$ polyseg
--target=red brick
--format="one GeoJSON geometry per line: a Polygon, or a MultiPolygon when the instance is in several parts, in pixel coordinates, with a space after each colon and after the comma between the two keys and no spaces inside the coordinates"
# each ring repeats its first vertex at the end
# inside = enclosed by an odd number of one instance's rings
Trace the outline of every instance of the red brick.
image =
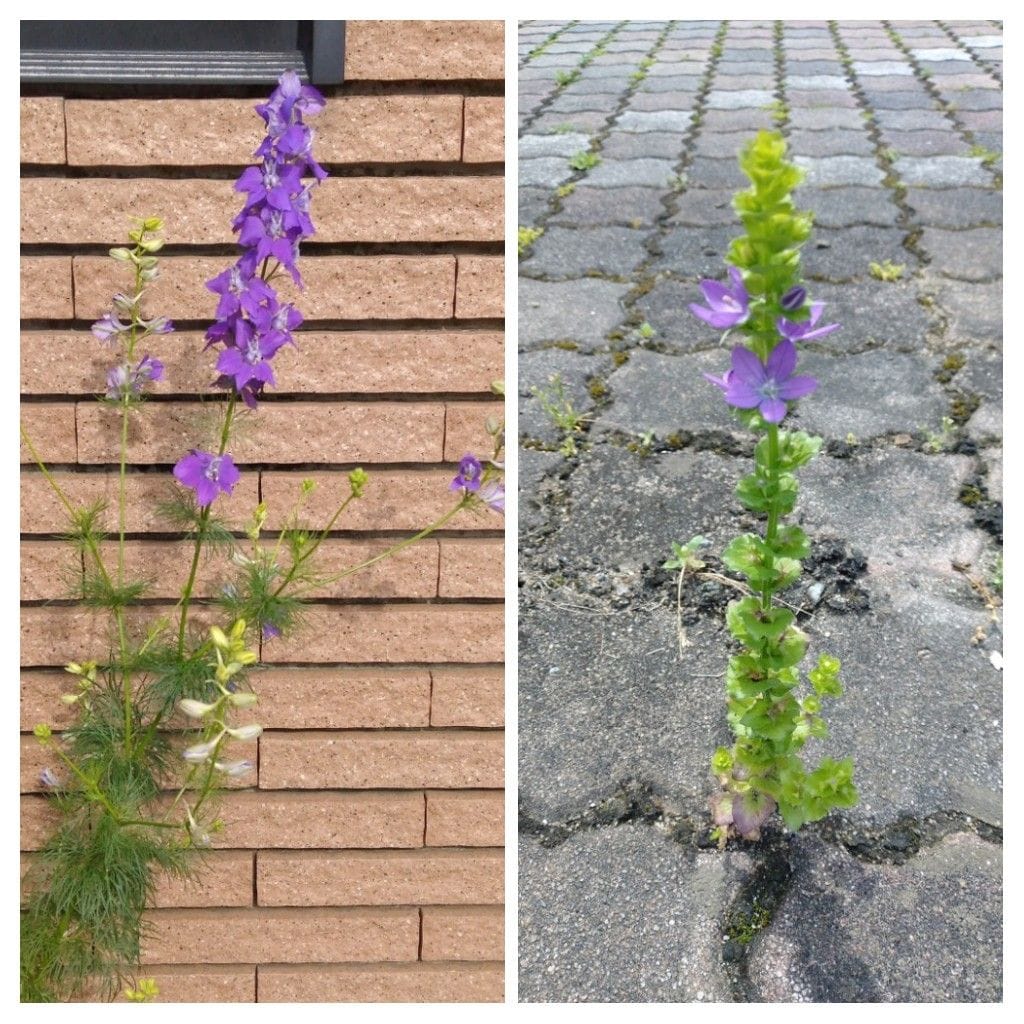
{"type": "Polygon", "coordinates": [[[499,318],[504,316],[504,258],[499,256],[459,256],[455,317],[460,318],[499,318]]]}
{"type": "Polygon", "coordinates": [[[76,597],[81,585],[82,573],[81,557],[68,543],[61,541],[22,541],[20,549],[21,583],[21,600],[47,600],[76,597]]]}
{"type": "Polygon", "coordinates": [[[269,729],[305,728],[310,729],[356,729],[424,727],[429,724],[431,681],[428,671],[417,669],[286,669],[261,671],[250,676],[252,687],[260,697],[259,712],[261,722],[269,729]]]}
{"type": "MultiPolygon", "coordinates": [[[[163,100],[118,99],[114,101],[66,100],[68,162],[74,165],[144,166],[169,165],[186,166],[247,165],[264,132],[264,124],[254,112],[252,101],[227,99],[193,100],[176,98],[163,100]],[[104,125],[103,132],[96,132],[96,124],[104,125]]],[[[449,161],[458,160],[462,121],[462,97],[447,95],[333,96],[312,122],[315,130],[314,152],[321,163],[449,161]]]]}
{"type": "MultiPolygon", "coordinates": [[[[426,539],[360,572],[311,592],[312,598],[351,598],[436,597],[438,573],[438,548],[436,540],[426,539]]],[[[149,598],[178,598],[187,577],[194,548],[194,542],[130,541],[126,543],[126,572],[131,579],[150,579],[152,585],[145,596],[149,598]]],[[[375,557],[394,543],[387,541],[356,541],[329,538],[323,542],[313,559],[319,574],[328,577],[375,557]]],[[[224,584],[240,577],[227,552],[212,552],[200,563],[194,595],[199,598],[213,597],[220,592],[224,584]]],[[[117,544],[107,543],[100,550],[110,566],[117,562],[117,544]]],[[[290,563],[287,554],[281,552],[280,563],[286,570],[290,563]]],[[[243,542],[239,547],[243,555],[252,550],[243,542]]],[[[270,535],[266,543],[272,548],[275,539],[270,535]]]]}
{"type": "MultiPolygon", "coordinates": [[[[482,456],[490,454],[493,448],[493,439],[486,431],[485,424],[488,417],[501,421],[504,416],[504,406],[500,403],[467,403],[449,402],[446,406],[445,447],[444,457],[446,461],[456,462],[467,452],[476,452],[482,456]]],[[[503,519],[498,513],[486,516],[491,529],[500,529],[503,519]]]]}
{"type": "MultiPolygon", "coordinates": [[[[445,539],[440,542],[440,574],[438,595],[447,598],[502,598],[504,594],[504,545],[500,539],[445,539]]],[[[500,529],[500,521],[494,524],[500,529]]]]}
{"type": "MultiPolygon", "coordinates": [[[[229,180],[125,178],[109,179],[30,178],[21,180],[21,240],[23,244],[70,243],[124,244],[137,211],[161,211],[165,222],[164,240],[173,244],[234,244],[236,237],[230,226],[240,202],[229,180]]],[[[494,241],[503,239],[504,183],[500,177],[388,176],[384,177],[339,177],[327,179],[313,192],[312,207],[319,242],[356,242],[379,243],[469,241],[494,241]]]]}
{"type": "Polygon", "coordinates": [[[64,101],[60,96],[47,97],[21,97],[20,102],[20,159],[22,163],[45,164],[61,164],[66,163],[64,101]]]}
{"type": "Polygon", "coordinates": [[[481,907],[450,908],[445,907],[424,907],[422,913],[422,960],[474,961],[501,960],[504,955],[503,933],[504,915],[501,908],[481,907]]]}
{"type": "Polygon", "coordinates": [[[427,812],[426,845],[432,847],[456,846],[461,847],[482,846],[496,847],[504,845],[504,791],[463,791],[459,792],[429,791],[427,795],[427,812]]]}
{"type": "MultiPolygon", "coordinates": [[[[167,499],[179,487],[167,469],[147,473],[129,472],[126,479],[127,532],[168,532],[171,526],[159,515],[157,504],[167,499]]],[[[31,470],[21,474],[21,530],[26,533],[51,533],[65,531],[68,527],[67,512],[41,473],[31,470]]],[[[55,471],[54,480],[75,507],[102,501],[108,506],[101,520],[106,530],[117,531],[118,473],[114,470],[106,472],[55,471]]],[[[243,526],[257,504],[258,473],[245,473],[230,495],[218,495],[216,512],[230,525],[243,526]]]]}
{"type": "MultiPolygon", "coordinates": [[[[454,468],[415,470],[371,469],[363,498],[349,506],[338,525],[350,530],[391,530],[416,531],[425,528],[452,508],[456,500],[448,487],[455,473],[454,468]]],[[[263,500],[268,504],[268,529],[280,529],[284,524],[289,510],[298,498],[304,473],[264,471],[261,475],[263,500]]],[[[337,471],[318,470],[313,477],[318,486],[309,497],[305,506],[308,522],[327,522],[349,489],[346,475],[337,471]]],[[[464,530],[494,529],[501,519],[490,515],[477,515],[465,509],[449,522],[449,528],[464,530]]]]}
{"type": "Polygon", "coordinates": [[[504,125],[505,103],[503,97],[467,97],[465,101],[464,118],[464,132],[462,161],[473,163],[504,162],[504,125]]]}
{"type": "Polygon", "coordinates": [[[504,671],[499,668],[450,668],[432,670],[433,683],[431,709],[431,725],[435,727],[498,727],[504,723],[504,671]]]}
{"type": "Polygon", "coordinates": [[[366,906],[444,904],[501,904],[503,900],[503,852],[494,850],[416,850],[412,851],[260,852],[257,856],[256,880],[259,904],[265,906],[366,906]]]}
{"type": "Polygon", "coordinates": [[[182,966],[148,966],[138,973],[139,978],[153,978],[159,990],[157,1003],[231,1003],[254,1002],[256,998],[256,966],[186,965],[182,966]]]}
{"type": "Polygon", "coordinates": [[[468,79],[501,80],[504,76],[504,23],[500,21],[350,21],[346,23],[345,80],[453,80],[468,79]]]}
{"type": "Polygon", "coordinates": [[[74,404],[33,403],[21,405],[21,424],[36,452],[32,455],[23,441],[21,445],[21,460],[23,464],[34,463],[37,456],[45,463],[75,463],[77,456],[77,447],[74,404]]]}
{"type": "MultiPolygon", "coordinates": [[[[338,402],[334,403],[264,403],[250,421],[252,426],[242,425],[228,447],[236,463],[385,462],[437,461],[440,457],[445,407],[441,403],[338,402]]],[[[129,437],[129,461],[133,463],[174,463],[191,447],[208,448],[219,434],[224,414],[222,405],[213,408],[192,403],[163,403],[149,407],[131,421],[129,437]]],[[[80,463],[115,463],[119,458],[121,421],[116,412],[93,402],[78,405],[78,438],[80,463]]]]}
{"type": "Polygon", "coordinates": [[[502,660],[504,636],[502,607],[498,605],[417,605],[337,606],[310,605],[304,611],[304,624],[301,630],[265,646],[263,657],[268,662],[396,663],[411,662],[493,662],[502,660]]]}
{"type": "Polygon", "coordinates": [[[365,789],[370,788],[481,788],[500,787],[503,783],[504,738],[500,732],[443,731],[343,732],[266,733],[261,741],[260,788],[265,789],[294,788],[306,789],[321,788],[365,789]]]}
{"type": "Polygon", "coordinates": [[[502,1002],[504,997],[503,966],[498,964],[472,964],[460,965],[415,963],[386,965],[333,964],[313,967],[260,966],[259,971],[259,1002],[421,1002],[434,1003],[469,1002],[502,1002]]]}
{"type": "Polygon", "coordinates": [[[53,729],[63,729],[73,720],[74,712],[59,700],[60,695],[73,689],[74,682],[71,676],[64,671],[21,672],[20,687],[20,727],[22,731],[31,731],[35,724],[46,721],[53,729]]]}
{"type": "Polygon", "coordinates": [[[159,877],[151,906],[162,908],[215,907],[250,907],[253,901],[254,853],[229,850],[225,851],[211,851],[193,859],[195,875],[193,879],[176,878],[165,875],[159,877]]]}
{"type": "Polygon", "coordinates": [[[257,792],[226,793],[218,803],[217,814],[225,824],[224,830],[213,837],[215,845],[223,848],[352,849],[414,848],[422,846],[424,823],[424,799],[420,792],[275,792],[264,790],[257,792]]]}
{"type": "MultiPolygon", "coordinates": [[[[286,275],[274,280],[282,301],[295,301],[308,321],[319,319],[447,319],[452,316],[455,275],[455,257],[447,255],[423,256],[387,256],[353,256],[303,257],[300,268],[306,289],[300,293],[286,275]]],[[[161,260],[161,276],[148,293],[144,312],[180,319],[211,319],[216,305],[204,282],[220,273],[231,263],[226,257],[169,257],[161,260]]],[[[93,320],[109,308],[110,296],[126,286],[120,265],[105,257],[81,256],[73,258],[76,318],[93,320]]],[[[23,316],[53,316],[59,314],[23,312],[23,316]]]]}
{"type": "Polygon", "coordinates": [[[44,257],[22,256],[20,263],[20,315],[22,319],[40,318],[45,319],[65,319],[73,317],[72,262],[69,257],[44,257]]]}
{"type": "Polygon", "coordinates": [[[217,958],[222,963],[330,963],[354,961],[408,961],[417,959],[419,925],[416,909],[383,908],[379,909],[276,909],[255,908],[249,909],[170,910],[152,912],[147,916],[151,927],[143,939],[142,964],[191,963],[199,952],[217,958]]]}
{"type": "MultiPolygon", "coordinates": [[[[296,349],[286,345],[274,358],[279,387],[274,394],[426,394],[446,392],[489,392],[490,383],[503,375],[503,336],[498,332],[428,331],[392,333],[362,332],[299,332],[296,349]]],[[[21,333],[21,390],[23,394],[95,394],[103,391],[112,355],[86,331],[29,331],[21,333]]],[[[209,394],[216,360],[205,347],[201,332],[176,332],[147,342],[147,350],[165,363],[165,378],[153,385],[153,394],[209,394]]]]}

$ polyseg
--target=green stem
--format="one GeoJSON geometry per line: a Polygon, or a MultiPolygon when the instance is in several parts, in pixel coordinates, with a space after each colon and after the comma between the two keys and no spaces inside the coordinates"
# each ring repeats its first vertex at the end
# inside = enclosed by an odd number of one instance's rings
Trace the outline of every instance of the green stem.
{"type": "MultiPolygon", "coordinates": [[[[291,596],[298,597],[339,581],[395,554],[401,550],[421,540],[442,527],[453,518],[460,510],[466,506],[468,499],[464,498],[455,506],[428,527],[416,534],[396,544],[377,555],[343,571],[299,589],[291,596]]],[[[274,596],[280,593],[280,587],[274,596]]]]}
{"type": "MultiPolygon", "coordinates": [[[[206,532],[205,528],[209,519],[211,505],[208,505],[201,511],[189,574],[179,603],[181,608],[178,635],[178,654],[180,658],[184,653],[187,616],[195,583],[201,552],[206,532]]],[[[226,450],[237,400],[236,394],[232,393],[228,401],[218,451],[218,457],[222,457],[226,450]]]]}
{"type": "Polygon", "coordinates": [[[283,591],[291,581],[302,564],[309,560],[327,536],[337,521],[355,497],[354,493],[350,493],[337,509],[332,517],[310,547],[295,559],[288,573],[272,596],[276,597],[283,591]]]}
{"type": "MultiPolygon", "coordinates": [[[[777,424],[768,424],[768,441],[767,470],[769,481],[775,493],[779,478],[779,449],[778,428],[777,424]]],[[[769,507],[765,541],[769,549],[767,560],[769,564],[765,567],[770,569],[773,557],[770,549],[776,538],[779,520],[778,495],[774,495],[769,507]]],[[[767,584],[763,589],[761,601],[763,611],[771,610],[773,588],[767,584]]]]}

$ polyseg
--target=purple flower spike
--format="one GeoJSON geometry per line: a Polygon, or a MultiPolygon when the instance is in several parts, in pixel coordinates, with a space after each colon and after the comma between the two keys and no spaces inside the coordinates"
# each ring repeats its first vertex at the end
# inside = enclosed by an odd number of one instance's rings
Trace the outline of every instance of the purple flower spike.
{"type": "Polygon", "coordinates": [[[694,303],[689,305],[690,312],[716,329],[726,329],[745,323],[750,314],[749,305],[749,296],[744,285],[741,272],[736,267],[729,267],[729,274],[734,286],[730,289],[718,282],[707,279],[701,282],[700,287],[709,309],[694,303]]]}
{"type": "Polygon", "coordinates": [[[181,459],[174,467],[173,474],[177,480],[185,486],[195,490],[198,504],[202,508],[209,506],[220,491],[229,495],[240,478],[240,473],[229,455],[215,456],[209,453],[193,449],[190,454],[181,459]]]}
{"type": "Polygon", "coordinates": [[[808,321],[799,323],[792,322],[782,317],[777,321],[777,328],[782,336],[793,342],[800,341],[807,341],[826,336],[842,326],[838,323],[827,324],[819,328],[814,328],[822,314],[824,303],[816,302],[810,305],[810,315],[808,321]]]}
{"type": "Polygon", "coordinates": [[[813,392],[818,382],[810,376],[793,376],[797,355],[794,344],[787,339],[776,344],[765,365],[753,352],[743,346],[735,346],[732,351],[732,368],[721,377],[704,374],[706,379],[723,390],[725,400],[731,405],[745,409],[758,408],[764,420],[770,423],[779,423],[787,412],[786,401],[800,398],[813,392]]]}
{"type": "Polygon", "coordinates": [[[467,453],[459,463],[459,471],[450,484],[450,490],[454,491],[462,489],[471,492],[477,492],[480,488],[483,469],[481,462],[474,455],[467,453]]]}
{"type": "Polygon", "coordinates": [[[793,312],[802,308],[806,300],[807,296],[806,288],[797,285],[787,291],[782,297],[780,301],[780,305],[782,309],[788,312],[793,312]]]}

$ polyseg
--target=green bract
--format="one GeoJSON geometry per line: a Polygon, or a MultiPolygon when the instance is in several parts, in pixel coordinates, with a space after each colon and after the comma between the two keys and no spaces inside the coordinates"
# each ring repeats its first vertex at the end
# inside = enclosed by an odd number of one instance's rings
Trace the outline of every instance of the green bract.
{"type": "MultiPolygon", "coordinates": [[[[729,659],[726,680],[728,720],[736,739],[732,749],[719,748],[712,757],[711,768],[726,792],[711,798],[719,837],[725,840],[730,830],[753,840],[776,807],[791,830],[857,801],[852,760],[823,759],[818,767],[808,772],[798,753],[809,739],[825,737],[828,728],[821,715],[823,698],[840,696],[839,660],[824,653],[807,675],[813,694],[806,691],[798,668],[808,648],[808,637],[797,627],[795,610],[777,602],[777,594],[797,580],[811,545],[800,527],[780,523],[795,507],[799,490],[794,472],[817,454],[823,440],[767,422],[756,410],[737,410],[737,419],[759,436],[755,447],[753,471],[740,480],[735,493],[744,507],[766,518],[764,534],[746,533],[733,540],[721,554],[725,567],[745,577],[749,594],[729,604],[726,617],[728,629],[744,650],[729,659]]],[[[780,339],[778,320],[783,316],[793,324],[807,321],[808,305],[783,310],[782,297],[801,284],[800,247],[811,234],[812,216],[795,209],[790,192],[803,179],[801,170],[786,160],[786,143],[778,132],[761,132],[743,149],[738,162],[752,185],[736,195],[733,205],[747,233],[732,241],[725,259],[741,271],[749,300],[749,317],[734,330],[764,363],[780,339]]],[[[673,564],[682,562],[679,550],[673,564]]]]}

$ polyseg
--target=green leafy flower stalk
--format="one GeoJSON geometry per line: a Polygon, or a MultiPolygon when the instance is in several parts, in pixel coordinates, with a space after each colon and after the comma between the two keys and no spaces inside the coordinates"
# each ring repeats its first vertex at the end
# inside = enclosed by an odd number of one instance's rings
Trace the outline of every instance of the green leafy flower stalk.
{"type": "Polygon", "coordinates": [[[783,523],[796,504],[798,489],[795,471],[815,456],[823,441],[800,431],[779,429],[791,403],[814,392],[818,382],[796,373],[797,343],[821,337],[839,328],[838,324],[818,325],[824,304],[810,302],[801,278],[800,247],[811,235],[812,215],[795,210],[790,192],[803,179],[801,170],[786,160],[786,145],[780,133],[763,131],[742,149],[738,162],[752,185],[735,196],[734,205],[747,233],[731,242],[727,256],[730,285],[705,279],[700,286],[707,306],[691,305],[690,310],[708,325],[744,336],[731,352],[731,367],[720,377],[705,375],[721,392],[740,420],[757,435],[753,471],[741,480],[735,492],[743,506],[767,519],[763,535],[749,533],[732,540],[721,556],[726,567],[746,577],[746,595],[727,606],[727,626],[743,649],[729,658],[726,680],[728,720],[736,741],[715,751],[711,767],[722,789],[710,799],[712,816],[722,843],[733,833],[753,840],[777,808],[790,830],[823,817],[834,807],[850,807],[857,802],[852,760],[825,759],[809,771],[800,754],[808,739],[827,735],[822,701],[841,695],[838,659],[823,653],[807,675],[811,691],[801,690],[800,668],[809,640],[797,625],[794,612],[779,602],[778,594],[797,580],[810,543],[799,526],[783,523]]]}
{"type": "Polygon", "coordinates": [[[296,111],[315,112],[323,97],[287,72],[268,103],[257,108],[271,125],[262,173],[245,172],[239,182],[248,193],[240,242],[251,251],[208,287],[222,298],[207,338],[226,346],[217,360],[218,386],[229,390],[211,452],[196,448],[177,463],[157,513],[165,529],[190,541],[174,608],[144,605],[152,581],[134,577],[127,560],[127,469],[132,425],[145,408],[147,387],[163,378],[164,364],[146,351],[174,328],[164,317],[144,317],[148,286],[158,278],[162,223],[156,218],[141,219],[129,235],[133,247],[113,249],[110,255],[131,273],[130,290],[114,296],[113,310],[92,326],[95,337],[115,351],[102,402],[117,423],[120,440],[116,514],[108,525],[103,502],[81,507],[63,490],[22,428],[23,442],[68,515],[68,535],[85,567],[73,598],[109,616],[108,638],[90,659],[65,666],[72,681],[61,699],[73,720],[61,731],[41,722],[33,731],[50,759],[40,775],[58,822],[24,878],[21,939],[21,1001],[52,1002],[84,997],[150,1002],[159,994],[153,979],[139,978],[145,912],[162,876],[190,877],[200,872],[203,854],[223,827],[215,806],[222,785],[256,770],[242,745],[257,741],[263,727],[254,720],[262,646],[301,627],[305,601],[345,577],[358,573],[431,535],[463,512],[504,512],[504,423],[487,421],[491,450],[484,462],[467,453],[450,485],[451,507],[422,530],[341,571],[326,573],[316,556],[353,502],[373,499],[372,480],[362,468],[352,469],[325,526],[307,526],[305,508],[316,483],[305,480],[281,530],[266,537],[269,510],[261,501],[243,531],[236,530],[216,512],[222,495],[231,493],[241,474],[228,451],[235,429],[275,380],[269,361],[302,320],[292,306],[281,306],[269,284],[283,266],[297,279],[298,237],[310,232],[307,189],[298,164],[277,161],[287,147],[307,166],[311,136],[296,111]],[[199,565],[219,553],[227,576],[211,602],[195,594],[199,565]],[[294,225],[281,213],[291,203],[294,225]]]}

